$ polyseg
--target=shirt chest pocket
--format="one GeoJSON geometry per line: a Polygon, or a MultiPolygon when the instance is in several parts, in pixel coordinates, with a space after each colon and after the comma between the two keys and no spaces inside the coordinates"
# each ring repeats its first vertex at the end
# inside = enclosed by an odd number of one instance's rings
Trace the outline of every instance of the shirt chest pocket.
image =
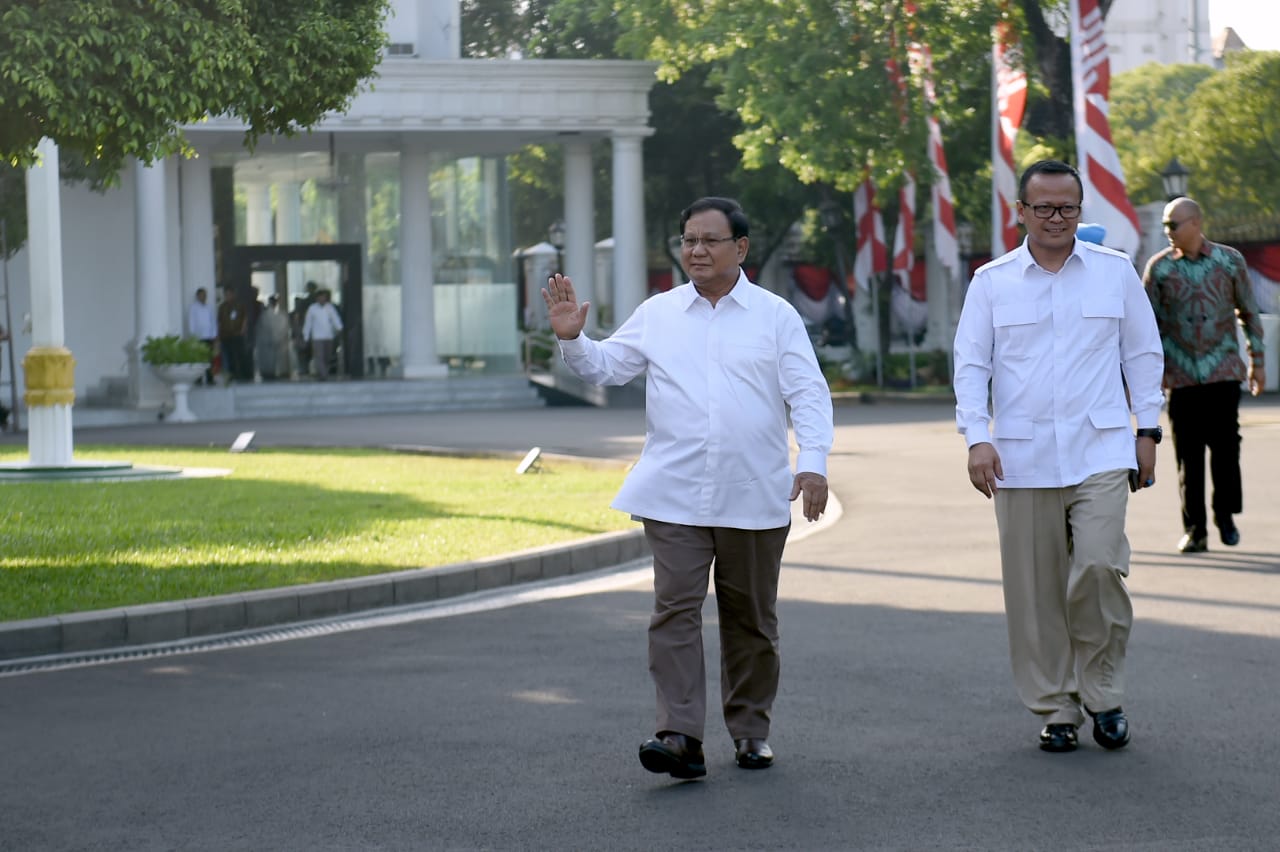
{"type": "Polygon", "coordinates": [[[1079,337],[1080,345],[1086,349],[1096,349],[1112,347],[1118,347],[1120,322],[1124,317],[1124,309],[1122,300],[1111,298],[1085,299],[1081,304],[1081,329],[1079,337]]]}
{"type": "Polygon", "coordinates": [[[1026,357],[1032,354],[1032,348],[1034,344],[1038,311],[1036,303],[1026,302],[997,305],[992,307],[995,343],[998,355],[1011,358],[1026,357]]]}

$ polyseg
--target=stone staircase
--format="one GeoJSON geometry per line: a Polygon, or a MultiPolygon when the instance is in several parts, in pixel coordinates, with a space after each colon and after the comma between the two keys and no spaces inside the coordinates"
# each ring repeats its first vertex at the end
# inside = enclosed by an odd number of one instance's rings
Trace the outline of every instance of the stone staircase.
{"type": "MultiPolygon", "coordinates": [[[[535,386],[522,374],[453,376],[437,379],[405,380],[397,379],[375,380],[291,381],[236,384],[225,387],[192,387],[187,401],[196,418],[209,421],[332,416],[373,413],[403,413],[458,410],[514,409],[543,406],[544,402],[535,386]]],[[[151,422],[162,418],[171,408],[171,402],[158,409],[129,406],[125,379],[107,379],[97,388],[91,390],[75,406],[73,417],[77,426],[110,425],[151,422]]]]}

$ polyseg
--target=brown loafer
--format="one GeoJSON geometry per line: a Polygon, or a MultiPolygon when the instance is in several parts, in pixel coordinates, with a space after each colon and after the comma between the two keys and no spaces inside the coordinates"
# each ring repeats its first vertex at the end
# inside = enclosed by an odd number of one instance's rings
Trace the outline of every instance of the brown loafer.
{"type": "Polygon", "coordinates": [[[639,758],[644,768],[653,773],[667,774],[679,779],[691,779],[706,776],[705,759],[701,742],[697,739],[673,732],[660,732],[639,746],[639,758]]]}
{"type": "Polygon", "coordinates": [[[736,763],[740,768],[749,769],[762,769],[769,768],[773,763],[774,755],[767,741],[763,738],[735,739],[736,763]]]}

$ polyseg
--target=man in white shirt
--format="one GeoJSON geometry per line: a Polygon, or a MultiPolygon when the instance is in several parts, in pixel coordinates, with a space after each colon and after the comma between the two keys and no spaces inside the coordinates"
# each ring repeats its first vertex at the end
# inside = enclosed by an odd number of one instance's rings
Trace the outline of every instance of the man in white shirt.
{"type": "Polygon", "coordinates": [[[208,302],[208,296],[206,288],[201,287],[196,290],[194,300],[189,307],[188,316],[188,334],[203,341],[210,347],[210,368],[206,370],[204,380],[205,384],[212,384],[214,379],[212,369],[213,358],[215,353],[218,335],[217,322],[217,312],[213,305],[208,302]]]}
{"type": "Polygon", "coordinates": [[[304,320],[303,337],[311,346],[311,361],[315,368],[315,374],[319,380],[327,380],[330,369],[330,362],[337,335],[343,328],[342,320],[336,308],[330,301],[330,290],[321,288],[316,294],[316,299],[307,310],[304,320]]]}
{"type": "Polygon", "coordinates": [[[594,341],[581,334],[590,303],[578,304],[570,278],[556,273],[542,292],[566,365],[585,382],[615,386],[643,374],[646,378],[646,439],[642,453],[612,505],[642,521],[654,558],[655,609],[649,627],[649,662],[657,696],[657,734],[640,746],[640,761],[647,770],[686,779],[705,775],[706,673],[702,642],[702,610],[712,563],[720,623],[722,710],[740,768],[763,769],[773,764],[773,753],[767,741],[779,677],[776,601],[781,558],[790,523],[790,501],[802,496],[805,519],[817,521],[827,504],[826,459],[833,437],[831,397],[802,320],[790,303],[750,282],[740,267],[748,251],[749,221],[735,200],[713,197],[696,200],[680,217],[682,263],[691,281],[648,299],[606,340],[594,341]],[[793,476],[788,445],[788,406],[799,451],[793,476]]]}
{"type": "Polygon", "coordinates": [[[1154,485],[1163,362],[1162,347],[1152,308],[1128,256],[1075,238],[1084,194],[1078,172],[1066,163],[1046,159],[1029,166],[1021,179],[1017,213],[1028,234],[1021,246],[977,270],[967,292],[954,346],[957,425],[969,448],[968,471],[973,487],[995,502],[1013,675],[1019,695],[1030,710],[1045,719],[1039,747],[1052,752],[1074,751],[1085,712],[1093,718],[1093,738],[1106,749],[1121,748],[1129,742],[1129,723],[1122,708],[1125,654],[1133,612],[1126,586],[1130,549],[1123,529],[1129,489],[1154,485]],[[1138,436],[1131,432],[1131,410],[1138,436]]]}

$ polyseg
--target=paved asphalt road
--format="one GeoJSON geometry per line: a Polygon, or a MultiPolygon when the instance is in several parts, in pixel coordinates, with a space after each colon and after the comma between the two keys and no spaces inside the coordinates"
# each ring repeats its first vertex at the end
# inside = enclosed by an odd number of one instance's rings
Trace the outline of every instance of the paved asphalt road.
{"type": "MultiPolygon", "coordinates": [[[[653,725],[644,636],[651,591],[642,575],[587,593],[276,643],[0,678],[0,850],[740,850],[1274,850],[1280,847],[1280,524],[1280,401],[1273,396],[1243,405],[1246,502],[1240,547],[1186,557],[1172,551],[1180,530],[1171,451],[1161,447],[1157,486],[1131,500],[1129,523],[1136,625],[1130,648],[1128,700],[1135,739],[1126,751],[1102,752],[1084,730],[1079,752],[1049,756],[1035,747],[1038,724],[1015,697],[1009,676],[992,507],[966,482],[963,447],[946,404],[842,405],[830,474],[844,511],[832,525],[788,547],[782,585],[783,684],[771,739],[779,760],[767,773],[738,771],[720,719],[708,719],[708,778],[684,784],[643,772],[634,752],[653,725]]],[[[644,423],[640,411],[542,409],[532,411],[82,430],[77,442],[230,443],[238,431],[256,428],[259,444],[412,444],[634,455],[644,423]]],[[[708,607],[707,649],[715,660],[714,607],[708,607]]]]}

